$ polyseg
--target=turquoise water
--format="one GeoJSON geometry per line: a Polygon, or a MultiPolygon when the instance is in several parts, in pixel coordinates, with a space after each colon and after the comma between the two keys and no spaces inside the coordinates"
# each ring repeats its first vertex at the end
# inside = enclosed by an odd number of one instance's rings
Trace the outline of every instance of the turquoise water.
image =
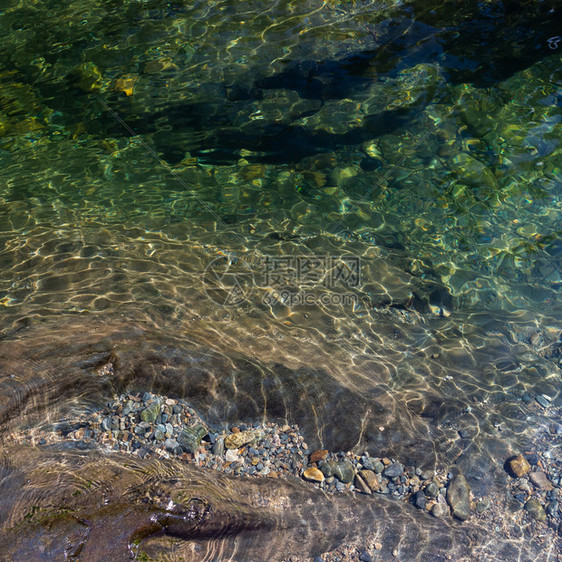
{"type": "Polygon", "coordinates": [[[478,494],[481,474],[535,441],[538,430],[560,420],[562,201],[561,103],[559,5],[555,2],[502,3],[408,2],[128,2],[123,5],[80,1],[67,3],[10,1],[0,3],[0,294],[2,334],[9,336],[24,327],[95,319],[127,321],[153,331],[172,346],[188,340],[226,355],[293,369],[320,367],[342,388],[359,395],[357,409],[337,410],[339,429],[330,427],[326,387],[309,388],[301,400],[318,408],[308,415],[283,407],[322,444],[332,449],[362,447],[420,458],[419,435],[435,446],[438,463],[461,463],[478,494]],[[360,280],[328,283],[342,256],[353,257],[360,270],[360,280]],[[272,281],[270,263],[290,258],[289,282],[272,281]],[[380,423],[367,404],[374,397],[388,414],[386,434],[376,432],[380,423]],[[294,273],[306,256],[316,259],[316,278],[294,273]],[[357,417],[363,416],[374,429],[357,435],[357,417]],[[548,395],[548,409],[522,398],[548,395]],[[305,305],[294,296],[304,290],[312,297],[305,305]],[[464,429],[473,433],[468,441],[457,434],[464,429]]]}

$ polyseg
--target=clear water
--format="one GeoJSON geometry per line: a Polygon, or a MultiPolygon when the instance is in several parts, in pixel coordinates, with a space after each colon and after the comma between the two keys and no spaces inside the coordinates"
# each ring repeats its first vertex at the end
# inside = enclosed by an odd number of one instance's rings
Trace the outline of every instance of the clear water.
{"type": "MultiPolygon", "coordinates": [[[[551,1],[515,7],[509,3],[341,2],[129,2],[118,7],[108,1],[70,3],[7,1],[0,5],[0,326],[7,347],[26,338],[52,346],[42,334],[57,333],[86,342],[101,325],[118,347],[121,326],[141,329],[155,349],[194,346],[208,354],[212,372],[214,353],[233,361],[233,377],[244,377],[235,362],[242,359],[260,367],[249,387],[259,393],[268,379],[286,368],[301,386],[297,405],[288,390],[282,405],[246,411],[243,397],[216,397],[233,403],[228,417],[221,409],[207,413],[211,423],[272,418],[298,422],[316,445],[463,468],[476,495],[489,493],[507,457],[533,445],[551,424],[560,422],[562,191],[560,44],[548,41],[559,34],[560,7],[551,1]],[[280,285],[271,277],[272,263],[296,266],[308,255],[326,276],[312,280],[290,270],[290,283],[280,285]],[[361,279],[331,283],[331,259],[356,258],[361,279]],[[307,305],[295,299],[303,290],[312,297],[307,305]],[[548,409],[535,402],[537,395],[548,395],[548,409]],[[332,400],[337,389],[346,400],[332,400]]],[[[106,397],[69,392],[72,408],[85,408],[106,397]]],[[[171,389],[190,397],[190,389],[174,383],[171,389]]],[[[560,462],[559,443],[549,451],[560,462]]]]}

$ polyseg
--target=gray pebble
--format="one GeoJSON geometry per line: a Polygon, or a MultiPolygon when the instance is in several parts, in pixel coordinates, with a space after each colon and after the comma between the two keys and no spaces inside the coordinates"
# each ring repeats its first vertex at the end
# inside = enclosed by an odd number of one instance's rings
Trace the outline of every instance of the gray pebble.
{"type": "Polygon", "coordinates": [[[217,455],[218,456],[222,456],[224,453],[224,437],[221,437],[217,439],[213,445],[212,450],[213,454],[217,455]]]}
{"type": "Polygon", "coordinates": [[[414,496],[414,505],[420,509],[425,509],[427,501],[427,499],[424,493],[420,490],[414,496]]]}
{"type": "Polygon", "coordinates": [[[535,399],[542,407],[546,408],[550,405],[548,400],[543,396],[545,395],[537,395],[535,398],[535,399]]]}
{"type": "Polygon", "coordinates": [[[394,463],[385,469],[383,474],[388,477],[390,478],[394,478],[402,475],[404,470],[402,465],[399,463],[394,463]]]}
{"type": "Polygon", "coordinates": [[[434,482],[431,482],[425,487],[424,492],[426,496],[434,498],[438,496],[439,494],[439,489],[438,485],[434,482]]]}

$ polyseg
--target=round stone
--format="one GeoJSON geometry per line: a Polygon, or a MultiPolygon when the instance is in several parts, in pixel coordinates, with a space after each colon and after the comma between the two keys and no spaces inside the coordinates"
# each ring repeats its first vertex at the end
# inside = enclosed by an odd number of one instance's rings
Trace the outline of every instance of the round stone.
{"type": "Polygon", "coordinates": [[[315,467],[309,467],[304,471],[303,476],[305,479],[310,481],[317,482],[323,482],[325,478],[324,474],[317,468],[315,467]]]}

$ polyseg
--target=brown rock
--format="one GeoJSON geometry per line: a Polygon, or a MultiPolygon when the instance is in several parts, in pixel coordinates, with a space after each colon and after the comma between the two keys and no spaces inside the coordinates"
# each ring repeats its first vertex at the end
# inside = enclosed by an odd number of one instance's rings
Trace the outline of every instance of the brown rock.
{"type": "Polygon", "coordinates": [[[356,474],[354,480],[354,484],[357,489],[362,493],[369,495],[373,494],[372,493],[370,488],[361,477],[359,474],[356,474]]]}
{"type": "Polygon", "coordinates": [[[521,477],[528,473],[530,469],[530,465],[529,463],[522,454],[520,454],[508,461],[509,468],[513,474],[517,477],[521,477]]]}
{"type": "Polygon", "coordinates": [[[315,482],[323,482],[325,478],[323,473],[318,469],[314,467],[309,467],[311,468],[308,468],[304,471],[303,476],[306,480],[314,481],[315,482]]]}
{"type": "Polygon", "coordinates": [[[393,463],[392,462],[389,458],[386,457],[381,459],[383,464],[386,466],[388,466],[393,463]]]}
{"type": "Polygon", "coordinates": [[[544,472],[533,472],[529,474],[529,478],[533,484],[538,488],[545,491],[550,491],[554,489],[554,487],[547,477],[544,472]]]}
{"type": "Polygon", "coordinates": [[[310,463],[317,462],[321,460],[325,460],[328,454],[328,450],[316,450],[311,453],[309,457],[309,461],[310,463]]]}
{"type": "Polygon", "coordinates": [[[376,475],[373,471],[364,469],[360,471],[360,475],[362,479],[366,482],[371,491],[375,492],[380,489],[380,484],[376,475]]]}

